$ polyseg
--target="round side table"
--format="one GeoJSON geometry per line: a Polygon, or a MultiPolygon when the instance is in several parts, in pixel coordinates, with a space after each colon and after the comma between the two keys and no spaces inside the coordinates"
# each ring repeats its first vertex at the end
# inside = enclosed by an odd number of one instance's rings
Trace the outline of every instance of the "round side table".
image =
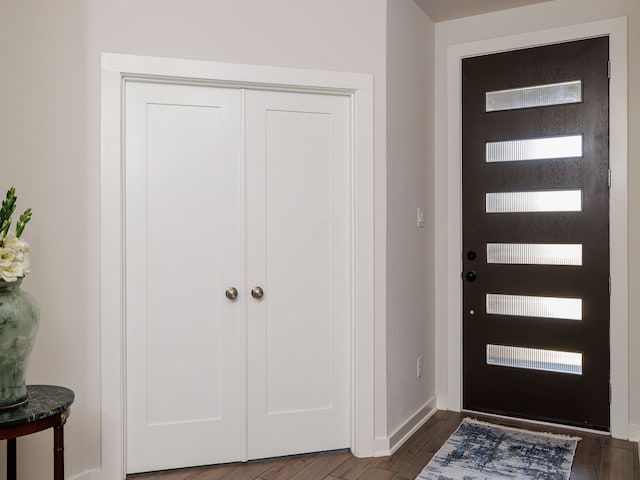
{"type": "Polygon", "coordinates": [[[9,409],[0,410],[0,440],[7,439],[7,480],[16,480],[17,471],[16,458],[16,438],[38,432],[52,427],[54,431],[54,480],[64,480],[64,452],[63,429],[69,415],[69,408],[74,400],[74,392],[67,388],[58,386],[38,385],[27,385],[28,395],[28,402],[22,406],[9,409]]]}

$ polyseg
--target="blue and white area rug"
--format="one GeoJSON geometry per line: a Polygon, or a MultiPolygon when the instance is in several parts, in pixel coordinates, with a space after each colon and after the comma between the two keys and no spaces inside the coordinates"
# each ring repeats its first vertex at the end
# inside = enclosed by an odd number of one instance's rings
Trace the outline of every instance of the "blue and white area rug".
{"type": "Polygon", "coordinates": [[[436,454],[415,480],[489,480],[518,479],[559,480],[569,479],[574,455],[579,438],[553,434],[536,432],[490,424],[466,417],[456,431],[436,454]]]}

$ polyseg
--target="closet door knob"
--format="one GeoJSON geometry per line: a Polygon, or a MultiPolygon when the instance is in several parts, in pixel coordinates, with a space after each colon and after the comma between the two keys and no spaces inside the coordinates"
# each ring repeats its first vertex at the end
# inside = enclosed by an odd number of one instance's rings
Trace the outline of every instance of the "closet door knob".
{"type": "Polygon", "coordinates": [[[261,287],[257,286],[251,290],[251,294],[253,298],[257,299],[261,299],[263,297],[264,293],[263,289],[261,287]]]}
{"type": "Polygon", "coordinates": [[[238,290],[234,287],[231,287],[227,289],[225,293],[226,297],[230,300],[234,300],[237,298],[238,294],[238,290]]]}

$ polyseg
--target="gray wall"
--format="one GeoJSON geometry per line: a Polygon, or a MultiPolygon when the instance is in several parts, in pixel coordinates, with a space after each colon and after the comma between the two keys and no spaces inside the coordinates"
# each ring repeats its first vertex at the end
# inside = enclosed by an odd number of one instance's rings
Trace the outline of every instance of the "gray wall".
{"type": "Polygon", "coordinates": [[[387,369],[388,435],[392,434],[425,405],[435,407],[435,369],[434,270],[434,202],[433,149],[434,55],[435,25],[412,0],[390,0],[388,4],[387,27],[387,298],[387,369]],[[425,228],[416,228],[416,210],[419,206],[425,210],[425,228]],[[423,376],[416,378],[416,358],[423,356],[423,376]]]}

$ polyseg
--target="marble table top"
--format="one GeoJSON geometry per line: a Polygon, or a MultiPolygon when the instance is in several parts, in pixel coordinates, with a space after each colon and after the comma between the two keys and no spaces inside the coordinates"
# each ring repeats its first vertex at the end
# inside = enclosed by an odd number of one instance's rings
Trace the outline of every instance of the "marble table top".
{"type": "Polygon", "coordinates": [[[67,410],[74,400],[74,392],[67,388],[58,386],[42,385],[28,385],[28,402],[21,406],[15,408],[0,410],[0,428],[7,428],[29,423],[53,416],[67,410]]]}

